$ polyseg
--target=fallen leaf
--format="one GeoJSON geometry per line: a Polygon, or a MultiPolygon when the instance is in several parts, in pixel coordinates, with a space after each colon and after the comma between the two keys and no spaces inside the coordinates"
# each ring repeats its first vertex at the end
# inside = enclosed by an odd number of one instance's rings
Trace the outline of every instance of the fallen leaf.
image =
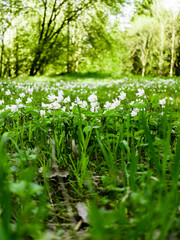
{"type": "Polygon", "coordinates": [[[78,202],[77,204],[77,208],[79,216],[81,217],[84,223],[89,223],[88,214],[88,209],[85,203],[81,202],[78,202]]]}
{"type": "Polygon", "coordinates": [[[49,175],[48,173],[48,178],[58,177],[67,178],[69,176],[69,172],[67,172],[61,171],[63,172],[59,171],[57,172],[55,171],[51,172],[49,175]]]}

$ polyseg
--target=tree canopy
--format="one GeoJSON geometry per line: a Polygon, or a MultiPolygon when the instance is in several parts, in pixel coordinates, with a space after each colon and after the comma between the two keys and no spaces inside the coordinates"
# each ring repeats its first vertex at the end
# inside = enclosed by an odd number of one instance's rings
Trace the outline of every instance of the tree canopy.
{"type": "Polygon", "coordinates": [[[84,72],[91,71],[116,72],[122,74],[131,74],[169,75],[171,76],[180,74],[179,55],[179,40],[180,38],[179,11],[167,10],[163,4],[163,0],[135,0],[135,11],[130,20],[128,27],[122,30],[124,25],[122,14],[122,9],[127,9],[122,5],[129,2],[124,0],[39,0],[30,0],[26,1],[18,0],[7,0],[0,2],[0,33],[1,37],[0,46],[0,77],[24,75],[30,75],[69,72],[84,72]]]}

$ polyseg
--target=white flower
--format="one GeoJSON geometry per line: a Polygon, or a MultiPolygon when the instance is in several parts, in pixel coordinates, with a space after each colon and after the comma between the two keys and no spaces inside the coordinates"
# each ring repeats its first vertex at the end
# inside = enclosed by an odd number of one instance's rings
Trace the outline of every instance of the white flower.
{"type": "Polygon", "coordinates": [[[111,105],[112,104],[108,101],[107,101],[104,106],[104,109],[105,107],[108,111],[110,109],[111,105]]]}
{"type": "Polygon", "coordinates": [[[41,117],[45,116],[45,110],[40,110],[40,115],[41,117]]]}
{"type": "Polygon", "coordinates": [[[64,92],[61,90],[58,91],[58,96],[64,95],[64,92]]]}
{"type": "Polygon", "coordinates": [[[88,99],[89,102],[96,102],[97,100],[97,96],[94,94],[93,94],[89,96],[88,99]]]}
{"type": "Polygon", "coordinates": [[[53,94],[54,95],[48,95],[47,97],[50,102],[54,101],[56,98],[57,97],[53,94]]]}
{"type": "Polygon", "coordinates": [[[33,91],[33,87],[28,89],[27,88],[26,93],[28,93],[32,95],[33,91]]]}
{"type": "Polygon", "coordinates": [[[86,108],[88,104],[87,103],[86,101],[82,101],[80,105],[81,108],[86,108]]]}
{"type": "Polygon", "coordinates": [[[11,112],[13,112],[13,113],[17,111],[18,111],[18,106],[16,105],[11,105],[10,110],[11,108],[11,112]]]}
{"type": "Polygon", "coordinates": [[[6,104],[5,110],[11,109],[11,107],[7,105],[6,104]]]}
{"type": "Polygon", "coordinates": [[[131,111],[131,116],[134,116],[132,117],[137,116],[137,113],[140,111],[138,110],[140,109],[136,108],[131,111]]]}
{"type": "Polygon", "coordinates": [[[64,105],[62,108],[62,112],[63,110],[65,113],[66,107],[64,105]]]}
{"type": "Polygon", "coordinates": [[[120,100],[124,100],[126,97],[126,93],[123,92],[123,90],[120,94],[119,98],[120,100]]]}
{"type": "Polygon", "coordinates": [[[42,102],[42,107],[44,108],[48,107],[49,104],[46,104],[42,102]]]}
{"type": "Polygon", "coordinates": [[[57,102],[53,102],[52,104],[51,102],[51,107],[52,109],[56,109],[56,110],[60,108],[62,106],[57,102]]]}
{"type": "Polygon", "coordinates": [[[70,107],[70,110],[72,110],[74,106],[78,105],[77,104],[76,105],[73,101],[70,107]]]}
{"type": "Polygon", "coordinates": [[[9,89],[4,93],[7,95],[11,95],[11,91],[9,89]]]}
{"type": "Polygon", "coordinates": [[[56,97],[56,98],[58,102],[62,102],[64,98],[62,95],[58,95],[58,97],[56,97]]]}
{"type": "Polygon", "coordinates": [[[96,108],[98,106],[98,102],[91,102],[91,108],[96,108]]]}
{"type": "Polygon", "coordinates": [[[84,114],[83,113],[81,114],[82,120],[83,120],[87,119],[86,118],[84,114]]]}
{"type": "Polygon", "coordinates": [[[98,108],[100,107],[96,107],[92,106],[90,110],[92,112],[98,112],[98,108]]]}
{"type": "Polygon", "coordinates": [[[32,99],[31,98],[27,98],[26,104],[27,103],[31,103],[32,101],[32,99]]]}
{"type": "Polygon", "coordinates": [[[23,104],[19,104],[18,106],[19,108],[23,108],[25,106],[23,104]]]}
{"type": "Polygon", "coordinates": [[[22,98],[25,97],[25,93],[22,93],[18,95],[22,98]]]}
{"type": "Polygon", "coordinates": [[[81,104],[83,102],[78,98],[80,97],[76,97],[75,101],[77,104],[81,104]]]}
{"type": "Polygon", "coordinates": [[[18,104],[22,102],[22,99],[19,98],[18,99],[17,98],[15,102],[17,103],[15,104],[18,104]]]}
{"type": "Polygon", "coordinates": [[[64,103],[69,103],[71,100],[69,96],[68,97],[64,99],[64,103]]]}
{"type": "Polygon", "coordinates": [[[164,98],[165,99],[160,99],[159,102],[160,105],[164,106],[166,103],[166,99],[164,98]]]}
{"type": "Polygon", "coordinates": [[[114,100],[113,101],[113,105],[118,106],[120,105],[120,101],[116,99],[114,100]]]}
{"type": "Polygon", "coordinates": [[[4,100],[0,100],[0,105],[3,105],[4,104],[4,100]]]}
{"type": "Polygon", "coordinates": [[[145,93],[144,89],[138,89],[138,93],[136,93],[136,96],[140,97],[144,95],[145,93]]]}

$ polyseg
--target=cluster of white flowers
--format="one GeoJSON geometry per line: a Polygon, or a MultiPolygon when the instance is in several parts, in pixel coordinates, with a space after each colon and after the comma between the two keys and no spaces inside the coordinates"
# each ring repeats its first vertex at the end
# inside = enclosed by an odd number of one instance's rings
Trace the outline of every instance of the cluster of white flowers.
{"type": "Polygon", "coordinates": [[[0,105],[3,105],[4,104],[4,100],[0,100],[0,105]]]}
{"type": "Polygon", "coordinates": [[[166,98],[162,99],[161,100],[160,98],[159,103],[162,107],[163,109],[165,106],[166,102],[166,98]]]}
{"type": "Polygon", "coordinates": [[[26,91],[27,94],[28,92],[31,96],[33,93],[34,88],[32,87],[33,88],[28,88],[26,91]]]}
{"type": "MultiPolygon", "coordinates": [[[[131,115],[133,117],[137,115],[140,109],[144,108],[146,103],[143,100],[145,96],[145,91],[150,92],[158,91],[162,93],[163,91],[167,91],[170,87],[176,91],[177,82],[171,79],[169,80],[163,80],[157,81],[156,79],[153,81],[144,80],[144,83],[135,83],[130,80],[123,78],[125,79],[114,80],[110,81],[106,79],[95,83],[90,79],[86,83],[82,83],[79,81],[64,82],[62,79],[58,83],[54,80],[45,82],[30,83],[19,83],[15,81],[11,81],[11,83],[8,87],[8,82],[3,81],[2,85],[1,90],[5,96],[0,101],[0,112],[9,109],[13,112],[17,112],[21,108],[29,107],[33,104],[37,104],[33,98],[33,93],[37,94],[39,92],[46,92],[45,96],[41,100],[45,102],[41,105],[42,109],[40,113],[41,116],[45,116],[46,112],[50,112],[52,110],[56,110],[60,109],[63,111],[71,111],[73,107],[77,105],[84,110],[91,110],[92,112],[96,112],[104,110],[105,113],[107,110],[116,109],[118,106],[121,110],[125,102],[123,100],[127,99],[126,103],[128,103],[127,95],[126,94],[130,95],[130,92],[134,92],[134,89],[137,89],[136,95],[136,99],[131,99],[128,105],[132,106],[131,115]],[[100,105],[98,101],[97,92],[102,90],[105,96],[109,96],[107,100],[104,104],[102,102],[102,109],[100,109],[100,105]],[[8,106],[4,103],[8,97],[12,105],[8,106]],[[69,95],[67,97],[66,93],[68,94],[72,94],[72,98],[76,97],[74,101],[72,101],[69,95]],[[116,92],[115,89],[119,89],[116,92]],[[88,99],[86,97],[88,93],[88,99]],[[85,95],[82,97],[80,96],[85,95]]],[[[159,100],[159,104],[164,108],[166,104],[173,104],[173,97],[165,98],[159,100]]]]}
{"type": "MultiPolygon", "coordinates": [[[[105,109],[108,110],[114,109],[120,105],[121,101],[117,99],[113,100],[113,102],[111,103],[108,101],[107,100],[104,106],[105,109]]],[[[104,114],[106,112],[105,110],[104,114]]]]}
{"type": "Polygon", "coordinates": [[[88,100],[91,104],[93,102],[97,102],[97,96],[94,94],[90,95],[88,98],[88,100]]]}
{"type": "Polygon", "coordinates": [[[40,110],[40,116],[43,117],[45,116],[45,110],[40,110]]]}
{"type": "Polygon", "coordinates": [[[28,96],[26,103],[31,103],[32,102],[32,98],[29,98],[28,96]]]}
{"type": "Polygon", "coordinates": [[[145,93],[144,89],[138,89],[138,93],[136,93],[136,96],[140,97],[144,95],[145,93]]]}
{"type": "Polygon", "coordinates": [[[78,98],[80,97],[76,97],[75,102],[82,108],[87,108],[88,105],[86,101],[85,100],[83,101],[78,98]]]}
{"type": "Polygon", "coordinates": [[[4,93],[7,95],[11,95],[11,91],[9,89],[4,93]]]}
{"type": "Polygon", "coordinates": [[[98,100],[96,95],[94,93],[88,97],[88,101],[90,102],[91,108],[90,107],[91,112],[98,112],[98,110],[99,106],[97,105],[99,105],[97,100],[98,100]]]}
{"type": "Polygon", "coordinates": [[[121,100],[124,100],[126,97],[126,93],[122,91],[119,96],[120,101],[121,100]]]}
{"type": "Polygon", "coordinates": [[[21,93],[18,95],[22,98],[26,97],[25,96],[25,93],[21,93]]]}
{"type": "Polygon", "coordinates": [[[139,111],[139,109],[138,108],[134,108],[131,112],[131,115],[132,117],[137,116],[137,115],[139,111]]]}

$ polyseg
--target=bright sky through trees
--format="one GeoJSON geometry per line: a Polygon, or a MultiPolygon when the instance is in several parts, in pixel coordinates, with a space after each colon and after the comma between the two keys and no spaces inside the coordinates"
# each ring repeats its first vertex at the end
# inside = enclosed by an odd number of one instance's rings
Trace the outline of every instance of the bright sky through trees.
{"type": "Polygon", "coordinates": [[[180,8],[180,0],[163,0],[163,3],[166,10],[175,12],[179,12],[180,8]]]}

